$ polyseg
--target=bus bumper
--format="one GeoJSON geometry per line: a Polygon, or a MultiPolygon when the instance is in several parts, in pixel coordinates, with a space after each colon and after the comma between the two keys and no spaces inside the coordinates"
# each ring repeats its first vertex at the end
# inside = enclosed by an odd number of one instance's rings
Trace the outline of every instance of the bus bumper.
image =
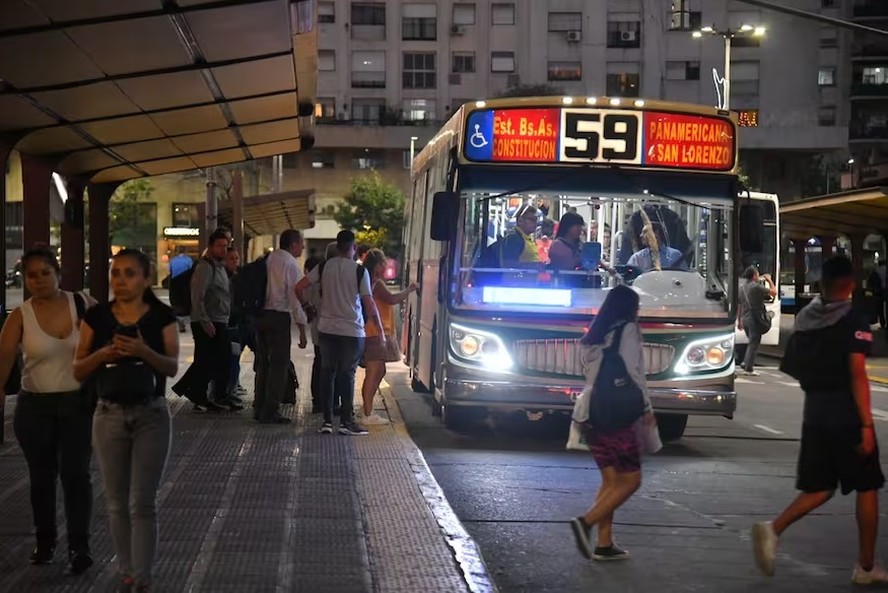
{"type": "MultiPolygon", "coordinates": [[[[446,405],[484,407],[494,411],[571,411],[577,397],[584,388],[584,382],[520,376],[509,378],[491,378],[482,371],[474,372],[460,367],[457,376],[449,372],[445,380],[443,396],[446,405]]],[[[655,411],[663,413],[698,415],[715,415],[731,418],[736,408],[736,397],[732,375],[727,377],[674,381],[653,381],[648,383],[648,393],[655,411]]]]}

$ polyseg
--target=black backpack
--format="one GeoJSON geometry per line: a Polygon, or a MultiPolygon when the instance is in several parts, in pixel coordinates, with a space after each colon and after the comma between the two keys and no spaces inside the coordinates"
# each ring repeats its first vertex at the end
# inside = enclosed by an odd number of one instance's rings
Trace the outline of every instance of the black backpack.
{"type": "Polygon", "coordinates": [[[169,295],[170,303],[177,315],[184,316],[190,315],[192,306],[191,291],[192,280],[194,272],[201,261],[206,262],[211,268],[214,275],[217,273],[216,268],[210,260],[206,258],[200,258],[191,268],[171,279],[169,287],[169,295]]]}
{"type": "Polygon", "coordinates": [[[268,254],[242,267],[235,284],[234,305],[240,314],[246,317],[253,317],[260,313],[265,307],[267,292],[267,262],[268,254]]]}
{"type": "Polygon", "coordinates": [[[592,389],[588,422],[597,430],[603,433],[610,432],[627,427],[643,415],[645,405],[642,391],[629,374],[625,364],[619,351],[622,335],[625,328],[625,323],[615,329],[612,344],[604,349],[601,364],[592,389]]]}
{"type": "MultiPolygon", "coordinates": [[[[356,289],[360,296],[360,286],[366,269],[362,264],[358,264],[356,268],[356,280],[357,282],[356,289]]],[[[323,297],[323,286],[322,281],[325,264],[326,264],[328,260],[324,260],[319,265],[319,277],[318,275],[319,293],[321,300],[323,297]]],[[[362,315],[365,323],[369,317],[362,304],[361,309],[362,315]]]]}

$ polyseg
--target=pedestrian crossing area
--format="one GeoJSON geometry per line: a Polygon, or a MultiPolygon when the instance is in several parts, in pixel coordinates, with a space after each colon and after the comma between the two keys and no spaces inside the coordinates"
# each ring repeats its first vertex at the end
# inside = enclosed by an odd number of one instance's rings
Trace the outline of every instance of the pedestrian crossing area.
{"type": "MultiPolygon", "coordinates": [[[[749,376],[745,375],[741,372],[735,379],[735,383],[739,386],[746,385],[781,385],[787,387],[800,388],[798,381],[779,371],[776,367],[756,366],[755,369],[759,376],[749,376]]],[[[871,382],[871,391],[879,393],[888,393],[888,386],[882,385],[877,383],[871,382]]]]}

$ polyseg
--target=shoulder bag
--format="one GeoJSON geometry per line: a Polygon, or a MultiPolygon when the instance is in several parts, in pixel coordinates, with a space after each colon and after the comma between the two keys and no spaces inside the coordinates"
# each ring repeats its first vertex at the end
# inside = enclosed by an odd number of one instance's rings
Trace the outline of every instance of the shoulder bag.
{"type": "Polygon", "coordinates": [[[595,430],[605,433],[615,431],[630,426],[644,414],[645,405],[643,392],[640,386],[636,384],[630,375],[619,350],[625,324],[616,328],[613,332],[614,337],[610,346],[604,348],[601,365],[593,386],[590,402],[589,422],[595,430]]]}

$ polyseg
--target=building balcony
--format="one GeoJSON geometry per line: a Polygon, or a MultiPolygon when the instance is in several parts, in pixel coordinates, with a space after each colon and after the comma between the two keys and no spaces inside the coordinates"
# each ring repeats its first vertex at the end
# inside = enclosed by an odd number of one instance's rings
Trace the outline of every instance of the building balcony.
{"type": "Polygon", "coordinates": [[[888,84],[870,84],[858,83],[852,85],[850,95],[852,100],[858,98],[888,98],[888,84]]]}
{"type": "Polygon", "coordinates": [[[888,18],[888,3],[884,2],[884,0],[871,0],[864,2],[855,4],[853,8],[853,18],[862,18],[883,17],[888,18]]]}
{"type": "Polygon", "coordinates": [[[857,60],[882,59],[888,58],[888,43],[883,42],[879,43],[874,42],[862,45],[856,45],[852,47],[852,59],[857,60]]]}
{"type": "Polygon", "coordinates": [[[849,129],[849,141],[854,142],[868,142],[875,141],[879,142],[888,141],[888,126],[876,126],[857,123],[852,123],[849,129]]]}

